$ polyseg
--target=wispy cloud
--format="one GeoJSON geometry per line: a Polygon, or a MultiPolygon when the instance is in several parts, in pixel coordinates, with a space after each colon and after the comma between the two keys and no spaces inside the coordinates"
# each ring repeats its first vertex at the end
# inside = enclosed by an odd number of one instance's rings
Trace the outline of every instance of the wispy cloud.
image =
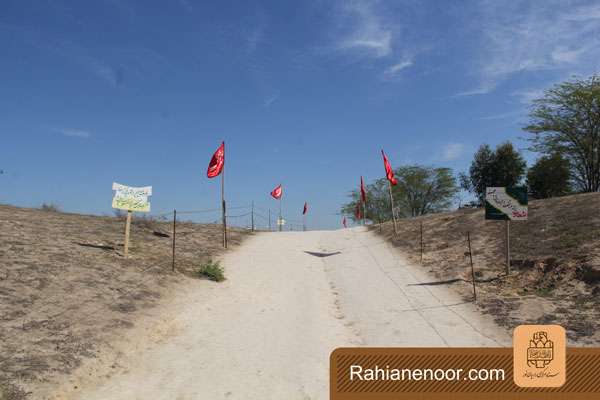
{"type": "Polygon", "coordinates": [[[544,89],[522,89],[524,90],[519,90],[512,93],[512,95],[518,98],[521,103],[526,104],[530,104],[534,100],[542,97],[544,93],[544,89]]]}
{"type": "Polygon", "coordinates": [[[267,97],[264,101],[263,104],[264,107],[269,108],[274,102],[278,100],[279,96],[279,93],[276,93],[272,95],[267,97]]]}
{"type": "Polygon", "coordinates": [[[466,96],[483,95],[489,93],[493,90],[495,89],[496,85],[492,83],[488,82],[487,83],[470,90],[462,91],[457,93],[452,97],[462,97],[466,96]]]}
{"type": "Polygon", "coordinates": [[[87,139],[91,137],[92,135],[89,131],[85,130],[77,129],[58,129],[58,132],[65,136],[69,137],[87,139]]]}
{"type": "Polygon", "coordinates": [[[391,28],[384,23],[382,18],[375,10],[375,3],[367,1],[344,1],[341,6],[339,15],[341,23],[345,28],[337,39],[336,46],[340,51],[351,52],[358,55],[378,58],[387,56],[392,53],[392,49],[393,33],[391,28]]]}
{"type": "Polygon", "coordinates": [[[442,161],[452,161],[457,159],[461,157],[464,152],[465,148],[464,144],[460,143],[448,143],[443,147],[442,152],[442,161]]]}
{"type": "Polygon", "coordinates": [[[119,86],[123,83],[124,79],[124,74],[122,69],[110,65],[99,59],[94,58],[85,56],[80,58],[80,62],[93,74],[97,77],[114,87],[119,86]]]}
{"type": "Polygon", "coordinates": [[[267,14],[262,9],[258,9],[254,13],[241,23],[242,26],[240,30],[242,37],[245,42],[247,52],[251,54],[267,39],[265,33],[267,29],[267,14]]]}
{"type": "Polygon", "coordinates": [[[599,4],[585,5],[570,5],[571,12],[565,12],[565,2],[558,0],[553,0],[537,3],[521,0],[506,2],[489,0],[480,2],[474,29],[479,39],[478,49],[473,72],[478,82],[475,89],[467,90],[457,94],[463,96],[490,93],[502,82],[515,74],[549,70],[558,72],[567,70],[582,73],[589,73],[597,67],[597,60],[600,55],[600,8],[599,4]]]}
{"type": "Polygon", "coordinates": [[[385,69],[384,74],[384,76],[388,77],[392,77],[396,75],[406,68],[408,68],[413,65],[413,61],[409,58],[405,58],[399,62],[385,69]]]}
{"type": "Polygon", "coordinates": [[[481,120],[498,120],[516,117],[520,116],[524,113],[523,112],[522,110],[516,110],[518,111],[514,111],[496,114],[484,116],[483,116],[477,119],[481,120]]]}

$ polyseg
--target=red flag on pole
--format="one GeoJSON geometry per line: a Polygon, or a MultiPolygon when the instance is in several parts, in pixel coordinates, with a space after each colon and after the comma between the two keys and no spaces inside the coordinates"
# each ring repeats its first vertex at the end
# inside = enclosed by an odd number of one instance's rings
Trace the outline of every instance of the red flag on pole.
{"type": "Polygon", "coordinates": [[[397,181],[395,177],[394,178],[394,173],[392,168],[383,150],[381,150],[381,151],[383,157],[384,165],[386,173],[386,177],[388,180],[392,185],[396,185],[397,181]]]}
{"type": "Polygon", "coordinates": [[[220,146],[213,155],[208,166],[207,173],[207,178],[213,178],[219,176],[223,170],[225,154],[224,155],[225,148],[224,141],[220,146]]]}
{"type": "Polygon", "coordinates": [[[270,193],[272,197],[276,199],[280,199],[282,195],[282,185],[280,184],[270,193]]]}
{"type": "Polygon", "coordinates": [[[306,214],[308,210],[308,205],[306,201],[304,204],[302,215],[305,215],[306,214]]]}
{"type": "Polygon", "coordinates": [[[343,217],[342,223],[345,229],[346,227],[347,229],[347,224],[346,217],[343,217]]]}
{"type": "Polygon", "coordinates": [[[360,220],[362,217],[360,205],[360,203],[358,203],[356,204],[355,213],[355,218],[358,220],[360,220]]]}
{"type": "Polygon", "coordinates": [[[364,185],[363,178],[361,175],[361,183],[360,187],[361,197],[361,201],[364,203],[366,203],[366,191],[364,185]]]}

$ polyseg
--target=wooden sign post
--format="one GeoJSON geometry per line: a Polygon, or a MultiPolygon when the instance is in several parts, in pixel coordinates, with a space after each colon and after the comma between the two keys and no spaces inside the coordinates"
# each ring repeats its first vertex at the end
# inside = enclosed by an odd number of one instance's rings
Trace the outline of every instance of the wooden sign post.
{"type": "Polygon", "coordinates": [[[124,255],[126,259],[128,256],[129,241],[130,233],[130,228],[132,215],[132,211],[128,209],[127,214],[125,231],[124,250],[124,255]]]}
{"type": "Polygon", "coordinates": [[[144,212],[150,212],[150,203],[148,200],[148,196],[152,195],[152,187],[130,187],[116,183],[113,183],[112,189],[116,191],[112,203],[113,208],[127,211],[127,216],[125,230],[124,253],[124,257],[127,258],[129,253],[129,248],[132,213],[133,211],[144,212]]]}

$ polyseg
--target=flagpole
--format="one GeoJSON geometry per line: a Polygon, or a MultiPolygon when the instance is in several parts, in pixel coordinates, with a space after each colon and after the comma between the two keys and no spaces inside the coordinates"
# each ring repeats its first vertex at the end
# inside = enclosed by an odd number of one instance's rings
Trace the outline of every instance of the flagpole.
{"type": "Polygon", "coordinates": [[[279,227],[279,232],[283,231],[282,230],[282,193],[279,199],[279,219],[278,223],[279,227]]]}
{"type": "Polygon", "coordinates": [[[397,234],[397,226],[396,219],[394,211],[394,207],[392,189],[392,185],[390,181],[388,179],[389,193],[391,206],[393,223],[394,229],[394,233],[397,234]]]}
{"type": "Polygon", "coordinates": [[[366,198],[365,201],[363,203],[363,226],[366,226],[366,198]]]}
{"type": "MultiPolygon", "coordinates": [[[[226,214],[225,188],[224,190],[225,183],[225,163],[223,160],[223,168],[221,174],[222,179],[221,180],[221,184],[222,188],[221,192],[222,198],[222,215],[223,235],[223,247],[227,249],[227,233],[226,214]]],[[[225,157],[224,154],[223,157],[225,157]]]]}

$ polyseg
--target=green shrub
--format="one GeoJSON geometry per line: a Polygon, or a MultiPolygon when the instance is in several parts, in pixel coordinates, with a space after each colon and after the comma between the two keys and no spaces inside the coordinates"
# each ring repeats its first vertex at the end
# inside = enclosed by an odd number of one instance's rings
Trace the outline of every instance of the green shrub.
{"type": "Polygon", "coordinates": [[[220,282],[225,280],[224,271],[218,262],[214,262],[210,259],[208,262],[200,266],[200,267],[197,271],[198,276],[206,278],[213,281],[220,282]]]}

